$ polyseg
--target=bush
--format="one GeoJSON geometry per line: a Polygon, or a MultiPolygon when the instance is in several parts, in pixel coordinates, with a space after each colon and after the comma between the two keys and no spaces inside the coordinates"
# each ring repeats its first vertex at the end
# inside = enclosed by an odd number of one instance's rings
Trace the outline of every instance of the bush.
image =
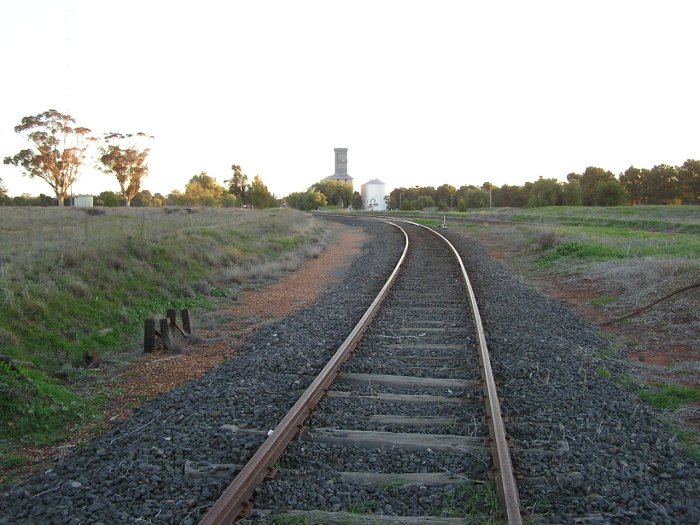
{"type": "Polygon", "coordinates": [[[539,248],[543,250],[547,250],[552,248],[559,244],[560,240],[560,236],[553,230],[541,230],[536,233],[535,237],[535,241],[539,248]]]}

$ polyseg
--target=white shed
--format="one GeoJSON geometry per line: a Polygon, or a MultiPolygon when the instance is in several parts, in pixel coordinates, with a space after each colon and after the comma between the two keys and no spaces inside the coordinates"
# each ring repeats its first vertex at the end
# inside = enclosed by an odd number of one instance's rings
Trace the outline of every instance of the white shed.
{"type": "Polygon", "coordinates": [[[364,209],[375,211],[383,211],[387,210],[387,205],[385,198],[387,195],[385,183],[378,179],[372,179],[361,186],[361,195],[364,209]]]}
{"type": "Polygon", "coordinates": [[[93,195],[74,195],[73,198],[73,206],[82,208],[93,207],[93,195]]]}

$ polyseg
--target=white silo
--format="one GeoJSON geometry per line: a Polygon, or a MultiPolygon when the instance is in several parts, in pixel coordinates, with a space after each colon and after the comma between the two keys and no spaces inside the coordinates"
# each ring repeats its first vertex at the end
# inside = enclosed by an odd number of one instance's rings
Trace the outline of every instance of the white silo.
{"type": "Polygon", "coordinates": [[[385,211],[387,208],[387,204],[384,198],[387,196],[385,183],[378,179],[372,179],[361,186],[361,195],[364,209],[375,211],[385,211]]]}

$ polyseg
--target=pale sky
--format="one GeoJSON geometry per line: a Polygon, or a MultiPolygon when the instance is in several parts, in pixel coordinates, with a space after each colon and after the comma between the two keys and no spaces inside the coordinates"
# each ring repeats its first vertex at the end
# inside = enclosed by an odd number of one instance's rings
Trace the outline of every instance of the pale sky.
{"type": "MultiPolygon", "coordinates": [[[[700,1],[665,1],[504,1],[330,1],[0,0],[0,43],[2,71],[0,107],[0,159],[29,146],[13,129],[24,117],[52,109],[69,114],[96,133],[144,131],[155,136],[144,189],[167,194],[203,170],[221,183],[231,175],[230,164],[240,164],[251,177],[258,174],[278,198],[305,189],[334,171],[334,147],[348,147],[348,169],[356,187],[377,177],[388,187],[451,184],[521,184],[542,177],[564,180],[567,173],[594,165],[619,173],[631,165],[680,164],[689,158],[700,159],[700,50],[697,25],[700,18],[700,1]]],[[[0,164],[0,175],[11,195],[52,193],[46,182],[24,178],[18,168],[0,164]]],[[[119,190],[115,179],[91,169],[92,159],[74,187],[75,194],[119,190]]]]}

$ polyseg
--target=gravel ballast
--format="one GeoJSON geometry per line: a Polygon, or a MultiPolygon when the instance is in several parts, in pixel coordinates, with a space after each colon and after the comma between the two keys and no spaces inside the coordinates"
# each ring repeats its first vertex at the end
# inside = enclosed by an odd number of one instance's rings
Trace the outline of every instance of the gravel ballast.
{"type": "Polygon", "coordinates": [[[558,301],[550,299],[527,287],[499,263],[490,258],[478,241],[448,232],[463,258],[477,297],[505,415],[509,417],[508,431],[516,445],[513,455],[515,467],[522,478],[541,481],[536,484],[520,483],[521,505],[546,522],[571,523],[577,518],[589,516],[588,523],[664,523],[697,524],[700,519],[700,468],[661,422],[658,414],[618,384],[599,375],[597,370],[602,362],[595,355],[609,346],[597,329],[558,301]],[[557,451],[556,455],[541,455],[534,452],[538,447],[557,451]]]}
{"type": "MultiPolygon", "coordinates": [[[[265,436],[250,432],[233,432],[221,427],[232,424],[241,429],[272,429],[339,346],[373,300],[399,256],[403,240],[395,228],[380,223],[348,220],[364,227],[371,240],[343,277],[317,304],[257,331],[234,358],[205,375],[142,406],[115,429],[73,452],[52,469],[0,495],[0,524],[29,523],[197,523],[231,479],[230,475],[252,455],[265,436]]],[[[508,430],[515,443],[514,462],[521,479],[520,492],[523,509],[546,523],[572,523],[575,518],[588,517],[587,523],[697,523],[700,518],[700,469],[658,420],[658,415],[617,384],[597,374],[595,352],[607,347],[597,329],[560,304],[529,288],[487,255],[479,243],[447,230],[447,235],[462,254],[478,299],[505,414],[509,416],[508,430]]],[[[339,487],[315,486],[312,472],[306,482],[294,488],[298,496],[290,507],[326,506],[332,510],[353,487],[339,481],[339,487]]],[[[432,455],[416,452],[410,460],[385,451],[366,450],[366,459],[390,472],[412,468],[430,468],[432,455]]],[[[292,443],[300,457],[309,456],[311,461],[341,462],[358,454],[300,441],[292,443]]],[[[427,508],[444,502],[422,496],[415,492],[416,505],[427,508]]],[[[354,412],[341,398],[327,401],[348,413],[352,422],[354,412]]],[[[412,510],[393,508],[391,501],[379,501],[386,513],[412,510]]],[[[454,457],[454,471],[470,473],[460,458],[454,457]]],[[[465,409],[480,415],[481,410],[466,404],[465,409]]],[[[369,372],[357,364],[353,372],[369,372]]],[[[474,457],[475,470],[483,460],[474,457]]]]}

